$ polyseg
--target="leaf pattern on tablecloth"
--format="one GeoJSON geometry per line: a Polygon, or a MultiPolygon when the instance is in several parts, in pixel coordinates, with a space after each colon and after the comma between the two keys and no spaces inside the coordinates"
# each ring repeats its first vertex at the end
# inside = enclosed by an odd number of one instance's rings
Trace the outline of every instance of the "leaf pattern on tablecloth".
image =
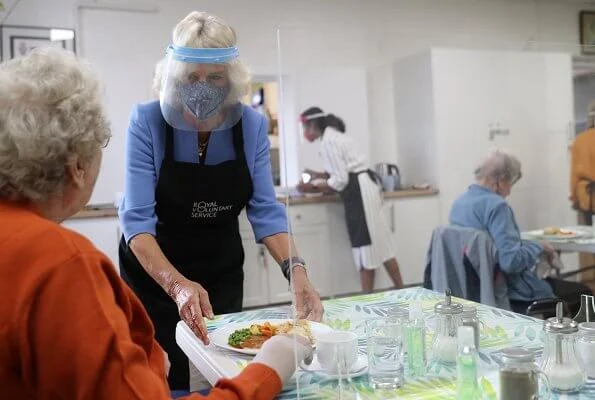
{"type": "MultiPolygon", "coordinates": [[[[455,387],[456,365],[432,363],[430,351],[433,335],[432,331],[435,321],[433,310],[436,302],[443,300],[443,294],[429,291],[422,288],[410,288],[397,291],[392,291],[324,301],[325,313],[323,322],[334,329],[354,331],[358,336],[358,344],[361,355],[366,353],[365,321],[374,318],[383,318],[391,307],[396,306],[408,308],[411,301],[421,301],[428,326],[428,334],[426,338],[426,346],[428,350],[428,374],[422,379],[406,379],[405,386],[392,393],[396,399],[448,400],[455,398],[455,387]]],[[[493,392],[498,390],[498,362],[501,349],[512,346],[521,346],[534,352],[539,359],[543,349],[543,321],[475,303],[478,309],[478,316],[484,325],[481,329],[480,375],[488,378],[481,381],[483,388],[488,387],[493,392]]],[[[283,400],[296,399],[298,392],[300,400],[319,399],[338,400],[338,391],[340,387],[338,382],[310,372],[298,371],[295,376],[285,387],[279,398],[283,400]]],[[[208,321],[209,331],[233,322],[289,317],[289,307],[281,308],[277,307],[215,317],[214,321],[208,321]]],[[[343,399],[376,400],[386,398],[369,387],[367,375],[342,382],[343,399]]],[[[230,374],[236,374],[247,365],[249,358],[226,351],[225,370],[230,374]]],[[[591,383],[584,393],[590,393],[595,393],[595,383],[591,383]]],[[[567,399],[592,398],[587,396],[568,396],[567,399]]],[[[458,302],[469,304],[466,300],[454,299],[458,302]]],[[[560,396],[552,396],[552,400],[558,399],[560,396]]]]}

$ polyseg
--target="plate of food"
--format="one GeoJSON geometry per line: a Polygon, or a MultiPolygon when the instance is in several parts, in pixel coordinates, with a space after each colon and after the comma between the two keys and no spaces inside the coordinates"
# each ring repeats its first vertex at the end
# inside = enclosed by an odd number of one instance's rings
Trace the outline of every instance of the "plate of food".
{"type": "Polygon", "coordinates": [[[538,235],[544,238],[553,239],[570,239],[579,237],[584,235],[583,233],[568,229],[556,227],[547,227],[542,230],[537,231],[538,235]]]}
{"type": "Polygon", "coordinates": [[[209,334],[210,340],[215,346],[244,354],[252,355],[256,355],[264,343],[273,336],[283,334],[291,334],[295,333],[307,338],[315,347],[316,341],[316,337],[321,334],[332,331],[332,328],[320,323],[304,320],[300,320],[296,323],[288,319],[268,319],[264,320],[257,320],[242,322],[228,324],[217,329],[209,334]]]}

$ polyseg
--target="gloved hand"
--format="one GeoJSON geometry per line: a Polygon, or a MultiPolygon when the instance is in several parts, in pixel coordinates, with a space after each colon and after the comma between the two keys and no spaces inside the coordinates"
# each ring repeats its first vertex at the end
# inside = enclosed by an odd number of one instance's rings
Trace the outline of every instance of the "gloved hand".
{"type": "Polygon", "coordinates": [[[312,363],[313,353],[313,348],[311,343],[305,338],[299,335],[277,335],[266,341],[258,353],[253,360],[253,362],[264,364],[277,372],[283,384],[294,374],[297,365],[303,361],[307,364],[312,363]]]}
{"type": "Polygon", "coordinates": [[[167,292],[177,305],[181,317],[191,329],[194,333],[205,345],[209,345],[208,333],[204,317],[211,319],[214,317],[212,308],[207,291],[199,284],[184,278],[172,281],[168,288],[167,292]]]}

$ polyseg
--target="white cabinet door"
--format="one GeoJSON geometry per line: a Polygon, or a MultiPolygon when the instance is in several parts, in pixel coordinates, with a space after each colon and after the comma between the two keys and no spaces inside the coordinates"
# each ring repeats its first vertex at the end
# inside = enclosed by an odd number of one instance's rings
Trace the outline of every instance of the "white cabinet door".
{"type": "Polygon", "coordinates": [[[357,293],[361,292],[360,276],[355,264],[345,219],[345,212],[342,203],[327,205],[329,233],[329,267],[331,270],[331,286],[332,294],[336,296],[357,293]]]}
{"type": "Polygon", "coordinates": [[[473,180],[473,170],[486,155],[490,148],[505,146],[502,142],[509,138],[505,136],[498,136],[491,142],[489,138],[489,127],[496,129],[498,123],[503,120],[505,104],[502,98],[503,71],[498,66],[501,54],[493,51],[479,51],[438,49],[432,51],[434,86],[435,128],[436,149],[438,156],[438,184],[440,189],[442,222],[447,224],[449,210],[453,201],[464,191],[473,180]]]}
{"type": "Polygon", "coordinates": [[[267,281],[269,297],[269,303],[273,304],[284,303],[288,303],[292,301],[291,295],[288,282],[281,272],[281,269],[271,255],[266,250],[267,276],[268,281],[267,281]]]}
{"type": "Polygon", "coordinates": [[[87,238],[101,251],[111,260],[117,270],[119,271],[118,254],[118,248],[120,237],[119,225],[118,218],[100,218],[76,219],[66,220],[61,224],[65,227],[81,234],[87,238]]]}
{"type": "Polygon", "coordinates": [[[265,251],[263,246],[256,243],[251,231],[241,231],[243,245],[245,254],[244,269],[244,284],[243,307],[254,307],[268,304],[269,301],[267,261],[265,255],[265,251]]]}
{"type": "Polygon", "coordinates": [[[302,256],[310,265],[308,272],[310,280],[322,297],[331,295],[331,271],[329,263],[328,250],[328,243],[329,237],[327,225],[318,224],[320,225],[307,225],[297,226],[293,228],[293,235],[296,245],[302,256]]]}
{"type": "MultiPolygon", "coordinates": [[[[308,263],[308,273],[309,279],[321,296],[331,296],[331,272],[328,260],[328,226],[320,224],[307,225],[298,225],[293,228],[293,238],[300,255],[308,263]]],[[[278,303],[289,302],[292,300],[287,280],[286,280],[276,262],[269,255],[269,266],[268,273],[269,279],[270,303],[278,303]]]]}
{"type": "MultiPolygon", "coordinates": [[[[396,258],[399,263],[404,284],[413,284],[422,283],[427,251],[433,229],[439,225],[439,197],[422,197],[409,199],[395,199],[387,201],[387,205],[389,217],[393,217],[394,232],[392,235],[396,258]]],[[[392,282],[383,269],[376,274],[376,289],[389,288],[393,286],[392,282]]]]}

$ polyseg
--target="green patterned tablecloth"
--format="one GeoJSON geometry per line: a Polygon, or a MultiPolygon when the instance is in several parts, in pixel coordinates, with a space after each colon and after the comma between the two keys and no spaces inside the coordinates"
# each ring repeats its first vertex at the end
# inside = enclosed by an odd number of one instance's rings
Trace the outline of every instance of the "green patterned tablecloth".
{"type": "MultiPolygon", "coordinates": [[[[302,399],[389,399],[434,399],[438,400],[455,399],[455,368],[430,363],[427,376],[422,379],[406,379],[405,385],[398,390],[388,393],[376,392],[369,387],[367,375],[347,381],[338,382],[313,373],[298,371],[292,381],[287,384],[279,399],[290,399],[302,399]]],[[[501,349],[512,346],[520,346],[532,350],[540,356],[542,352],[543,342],[542,321],[525,316],[482,305],[477,305],[479,318],[485,325],[481,335],[480,370],[482,376],[482,384],[488,393],[492,391],[493,399],[498,391],[498,354],[501,349]]],[[[427,342],[431,342],[431,331],[434,325],[433,308],[436,302],[442,299],[441,294],[421,288],[406,289],[326,301],[324,323],[336,329],[347,330],[357,333],[359,339],[360,353],[365,354],[366,342],[364,328],[365,321],[371,318],[384,317],[389,308],[396,305],[406,306],[415,299],[422,302],[430,332],[427,342]]],[[[254,319],[287,318],[289,307],[274,308],[231,314],[218,317],[208,325],[210,331],[231,322],[249,321],[254,319]]],[[[207,351],[211,353],[210,362],[216,363],[223,376],[235,376],[251,359],[234,352],[224,351],[210,346],[207,351]]],[[[595,383],[590,382],[580,394],[565,396],[555,396],[551,399],[595,399],[595,383]]],[[[468,303],[467,301],[458,299],[457,301],[468,303]]]]}

